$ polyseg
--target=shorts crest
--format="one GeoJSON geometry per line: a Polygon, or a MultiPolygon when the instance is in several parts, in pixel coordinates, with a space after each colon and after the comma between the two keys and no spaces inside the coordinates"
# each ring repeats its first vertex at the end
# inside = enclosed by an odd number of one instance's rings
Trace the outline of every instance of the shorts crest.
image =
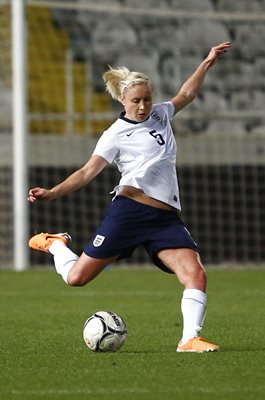
{"type": "Polygon", "coordinates": [[[98,247],[102,245],[103,241],[105,240],[105,236],[104,236],[97,234],[93,242],[94,247],[98,247]]]}

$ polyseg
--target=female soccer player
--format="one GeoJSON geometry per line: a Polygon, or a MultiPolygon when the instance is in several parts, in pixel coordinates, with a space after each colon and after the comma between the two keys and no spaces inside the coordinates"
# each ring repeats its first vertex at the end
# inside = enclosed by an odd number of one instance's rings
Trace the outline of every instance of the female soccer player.
{"type": "Polygon", "coordinates": [[[177,352],[206,352],[219,350],[219,346],[208,342],[199,335],[204,323],[206,306],[206,274],[199,257],[197,246],[179,216],[181,208],[176,170],[176,145],[170,122],[174,115],[194,99],[200,90],[207,72],[221,54],[231,47],[231,42],[224,42],[212,48],[207,56],[171,100],[160,104],[152,104],[152,85],[148,77],[142,73],[130,71],[126,68],[111,68],[103,74],[107,90],[113,98],[123,104],[124,110],[116,121],[101,136],[91,157],[86,164],[52,189],[47,189],[38,187],[30,189],[28,200],[32,203],[38,200],[53,200],[77,190],[87,184],[104,169],[106,165],[114,161],[121,173],[120,184],[113,189],[114,197],[104,219],[80,257],[73,253],[67,246],[71,237],[67,234],[55,234],[43,233],[33,236],[29,242],[29,246],[34,249],[51,253],[54,258],[55,268],[67,284],[74,286],[82,286],[94,279],[106,266],[118,259],[130,256],[138,245],[143,245],[155,265],[164,271],[175,274],[184,287],[181,308],[183,319],[183,328],[182,337],[177,346],[177,352]]]}

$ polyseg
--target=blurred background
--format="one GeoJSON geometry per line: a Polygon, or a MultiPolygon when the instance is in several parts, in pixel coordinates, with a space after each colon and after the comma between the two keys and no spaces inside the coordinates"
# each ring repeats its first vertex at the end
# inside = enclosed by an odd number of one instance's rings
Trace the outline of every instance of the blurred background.
{"type": "MultiPolygon", "coordinates": [[[[28,187],[41,186],[50,187],[61,181],[87,161],[100,135],[117,117],[122,108],[105,93],[102,74],[109,66],[123,66],[149,74],[155,88],[155,102],[168,100],[178,91],[181,85],[208,53],[211,47],[223,41],[231,40],[233,45],[229,52],[220,59],[208,74],[201,95],[174,119],[173,126],[178,146],[177,166],[183,210],[182,217],[200,247],[203,263],[217,265],[227,264],[236,265],[265,264],[265,112],[265,0],[163,0],[148,0],[46,1],[25,1],[27,124],[27,161],[28,187]]],[[[12,0],[0,2],[0,238],[0,268],[14,268],[14,200],[13,186],[14,156],[12,116],[13,109],[12,86],[12,0]]],[[[114,166],[110,166],[87,187],[71,195],[53,202],[33,204],[28,209],[28,221],[21,222],[28,226],[28,236],[41,231],[57,232],[68,231],[73,237],[73,249],[80,253],[98,225],[111,198],[108,194],[119,179],[119,175],[114,166]]],[[[50,261],[44,253],[30,252],[28,266],[45,265],[50,261]]],[[[148,257],[140,247],[127,263],[148,263],[148,257]]],[[[23,245],[27,247],[27,236],[23,245]]]]}

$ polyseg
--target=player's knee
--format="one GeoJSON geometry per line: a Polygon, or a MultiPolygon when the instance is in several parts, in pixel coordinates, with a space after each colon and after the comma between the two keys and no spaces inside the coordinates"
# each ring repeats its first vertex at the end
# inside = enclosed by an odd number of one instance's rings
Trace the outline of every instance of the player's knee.
{"type": "Polygon", "coordinates": [[[207,282],[207,278],[206,273],[203,267],[200,263],[190,263],[192,264],[182,265],[182,268],[179,268],[177,275],[180,281],[184,286],[184,287],[195,288],[205,291],[207,282]]]}
{"type": "Polygon", "coordinates": [[[85,280],[85,277],[81,275],[76,273],[72,273],[70,272],[67,278],[67,282],[69,286],[72,286],[79,287],[83,286],[88,282],[86,278],[85,280]]]}
{"type": "Polygon", "coordinates": [[[201,268],[198,268],[197,276],[199,281],[204,284],[206,285],[207,281],[207,276],[205,271],[204,268],[200,267],[201,268]]]}
{"type": "Polygon", "coordinates": [[[186,284],[185,286],[196,288],[201,290],[204,291],[206,290],[207,278],[204,268],[199,265],[197,266],[199,267],[191,269],[189,272],[186,277],[186,284]]]}

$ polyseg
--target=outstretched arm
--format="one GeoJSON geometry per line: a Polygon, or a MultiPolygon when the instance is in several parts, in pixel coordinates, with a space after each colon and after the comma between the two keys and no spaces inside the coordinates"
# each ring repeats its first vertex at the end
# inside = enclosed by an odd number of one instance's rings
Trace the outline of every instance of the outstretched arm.
{"type": "Polygon", "coordinates": [[[75,191],[79,189],[89,183],[93,178],[99,174],[108,163],[105,159],[99,156],[93,155],[83,167],[76,171],[72,174],[65,180],[51,189],[47,189],[38,187],[30,189],[29,194],[28,201],[32,203],[39,199],[44,200],[52,200],[63,196],[67,194],[75,191]]]}
{"type": "Polygon", "coordinates": [[[209,69],[215,62],[219,56],[227,51],[231,46],[231,42],[225,42],[213,47],[212,48],[208,55],[202,62],[191,76],[185,82],[182,86],[180,90],[175,97],[174,96],[171,100],[175,107],[175,114],[179,111],[192,101],[198,94],[204,81],[206,74],[209,69]]]}

